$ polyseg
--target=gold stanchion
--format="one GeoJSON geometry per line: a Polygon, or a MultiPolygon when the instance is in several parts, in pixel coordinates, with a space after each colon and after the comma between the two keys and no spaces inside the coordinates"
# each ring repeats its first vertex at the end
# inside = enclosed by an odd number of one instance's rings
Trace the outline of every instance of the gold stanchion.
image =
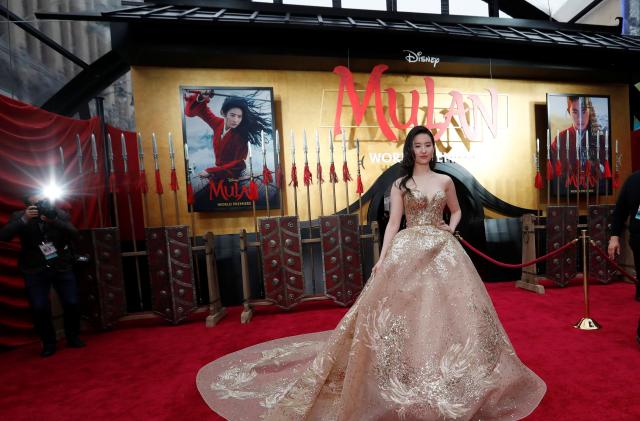
{"type": "Polygon", "coordinates": [[[588,239],[586,230],[581,230],[581,235],[583,254],[583,282],[585,306],[585,316],[573,326],[581,330],[596,330],[602,327],[594,320],[590,317],[589,306],[588,283],[588,266],[587,262],[588,256],[588,248],[587,243],[588,239]]]}

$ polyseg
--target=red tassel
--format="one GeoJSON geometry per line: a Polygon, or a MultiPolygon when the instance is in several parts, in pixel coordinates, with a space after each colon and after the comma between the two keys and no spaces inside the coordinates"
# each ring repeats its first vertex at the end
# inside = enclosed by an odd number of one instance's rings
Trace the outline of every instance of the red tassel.
{"type": "Polygon", "coordinates": [[[269,169],[266,165],[263,165],[263,181],[262,179],[263,184],[267,185],[273,182],[272,172],[269,169]]]}
{"type": "Polygon", "coordinates": [[[213,199],[214,183],[213,179],[210,178],[209,181],[209,198],[211,202],[213,199]]]}
{"type": "Polygon", "coordinates": [[[163,187],[161,179],[160,171],[155,169],[156,192],[158,194],[163,194],[163,187]]]}
{"type": "Polygon", "coordinates": [[[109,191],[110,193],[114,193],[117,192],[116,178],[115,173],[112,172],[109,177],[109,191]]]}
{"type": "Polygon", "coordinates": [[[331,183],[338,183],[338,177],[336,172],[334,163],[332,161],[330,165],[330,170],[329,179],[331,183]]]}
{"type": "Polygon", "coordinates": [[[552,164],[550,160],[547,160],[547,165],[546,176],[547,180],[552,180],[554,177],[554,172],[552,164]]]}
{"type": "Polygon", "coordinates": [[[612,174],[609,162],[608,160],[605,160],[604,167],[604,178],[609,179],[613,178],[612,177],[612,174]]]}
{"type": "Polygon", "coordinates": [[[284,183],[284,175],[283,173],[280,165],[279,164],[276,168],[275,177],[276,184],[279,189],[281,189],[283,187],[284,183]]]}
{"type": "Polygon", "coordinates": [[[585,164],[585,181],[584,185],[588,187],[589,186],[591,182],[590,177],[591,179],[591,174],[592,164],[590,160],[587,160],[585,164]]]}
{"type": "Polygon", "coordinates": [[[350,181],[352,180],[351,176],[349,172],[348,166],[346,161],[344,162],[343,163],[343,181],[346,182],[350,181]]]}
{"type": "Polygon", "coordinates": [[[176,171],[175,169],[171,169],[171,178],[170,187],[172,191],[177,191],[179,188],[176,171]]]}
{"type": "Polygon", "coordinates": [[[309,167],[308,163],[305,163],[304,168],[304,172],[303,181],[305,186],[308,186],[313,183],[312,178],[312,174],[309,167]]]}
{"type": "Polygon", "coordinates": [[[256,182],[252,179],[251,180],[249,186],[248,198],[252,201],[256,201],[258,198],[258,187],[256,182]]]}
{"type": "Polygon", "coordinates": [[[294,184],[293,185],[295,189],[296,188],[298,187],[297,168],[295,162],[292,166],[291,171],[291,180],[289,184],[290,185],[294,184]]]}
{"type": "Polygon", "coordinates": [[[535,179],[535,183],[534,181],[535,188],[540,189],[542,189],[543,185],[543,182],[541,173],[538,171],[536,174],[535,179]]]}
{"type": "Polygon", "coordinates": [[[144,170],[143,170],[139,172],[138,187],[139,191],[143,193],[148,193],[148,186],[146,178],[146,174],[144,170]]]}
{"type": "Polygon", "coordinates": [[[322,173],[322,167],[320,162],[318,162],[317,165],[317,179],[318,183],[322,184],[324,181],[322,173]]]}
{"type": "Polygon", "coordinates": [[[613,181],[612,182],[613,188],[619,188],[620,186],[620,173],[617,171],[616,171],[613,177],[613,181]]]}
{"type": "Polygon", "coordinates": [[[555,174],[558,178],[559,177],[562,175],[562,164],[560,159],[556,160],[555,170],[555,174]]]}
{"type": "Polygon", "coordinates": [[[364,190],[362,180],[360,175],[358,175],[357,178],[357,186],[356,193],[361,194],[365,191],[364,190]]]}
{"type": "Polygon", "coordinates": [[[187,183],[187,201],[188,205],[192,205],[194,202],[194,193],[193,188],[191,182],[187,183]]]}

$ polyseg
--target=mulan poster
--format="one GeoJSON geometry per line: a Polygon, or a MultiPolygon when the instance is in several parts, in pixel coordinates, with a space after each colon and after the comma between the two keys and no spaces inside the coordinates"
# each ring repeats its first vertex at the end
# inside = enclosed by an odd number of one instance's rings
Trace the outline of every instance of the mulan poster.
{"type": "Polygon", "coordinates": [[[255,199],[256,209],[280,209],[280,194],[274,178],[274,173],[278,163],[274,124],[273,88],[249,88],[201,86],[197,87],[181,87],[183,134],[186,143],[187,175],[193,189],[193,211],[198,212],[250,210],[255,199]]]}
{"type": "Polygon", "coordinates": [[[551,164],[547,172],[554,177],[550,181],[551,196],[590,192],[604,195],[611,192],[610,181],[612,168],[616,163],[611,161],[612,155],[610,132],[610,102],[607,96],[572,94],[547,94],[548,128],[549,126],[547,145],[541,145],[541,165],[548,160],[551,164]]]}

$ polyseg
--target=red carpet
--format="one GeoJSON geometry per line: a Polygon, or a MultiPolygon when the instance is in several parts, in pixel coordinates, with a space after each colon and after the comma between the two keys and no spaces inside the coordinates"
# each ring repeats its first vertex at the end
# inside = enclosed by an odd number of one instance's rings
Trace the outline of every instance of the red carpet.
{"type": "MultiPolygon", "coordinates": [[[[0,411],[3,419],[18,420],[46,419],[51,420],[102,420],[123,419],[148,420],[218,419],[200,398],[195,385],[195,375],[202,365],[229,352],[260,342],[284,336],[331,329],[346,311],[327,303],[309,303],[289,314],[259,309],[250,325],[239,324],[239,308],[229,309],[229,314],[216,328],[208,329],[199,321],[183,325],[122,329],[104,334],[85,335],[89,346],[84,349],[68,349],[61,346],[58,353],[50,359],[40,359],[38,346],[31,345],[0,355],[0,411]]],[[[632,421],[640,419],[640,390],[637,383],[640,378],[640,346],[635,341],[635,330],[640,312],[640,303],[632,301],[633,288],[630,284],[595,285],[592,289],[592,317],[604,326],[600,331],[578,331],[570,326],[583,315],[582,289],[576,286],[560,289],[548,289],[544,296],[514,288],[513,283],[486,284],[501,319],[521,359],[547,382],[548,391],[540,406],[528,420],[632,421]]]]}

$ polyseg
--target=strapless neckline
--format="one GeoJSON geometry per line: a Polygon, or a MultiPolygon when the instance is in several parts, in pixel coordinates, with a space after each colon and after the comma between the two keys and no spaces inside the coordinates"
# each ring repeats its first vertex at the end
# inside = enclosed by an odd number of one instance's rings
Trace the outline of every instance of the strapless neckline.
{"type": "Polygon", "coordinates": [[[429,203],[433,202],[440,193],[445,194],[443,190],[438,190],[433,194],[431,198],[425,193],[420,190],[421,189],[412,189],[408,191],[415,196],[414,192],[419,192],[419,195],[427,199],[428,204],[429,203]]]}

